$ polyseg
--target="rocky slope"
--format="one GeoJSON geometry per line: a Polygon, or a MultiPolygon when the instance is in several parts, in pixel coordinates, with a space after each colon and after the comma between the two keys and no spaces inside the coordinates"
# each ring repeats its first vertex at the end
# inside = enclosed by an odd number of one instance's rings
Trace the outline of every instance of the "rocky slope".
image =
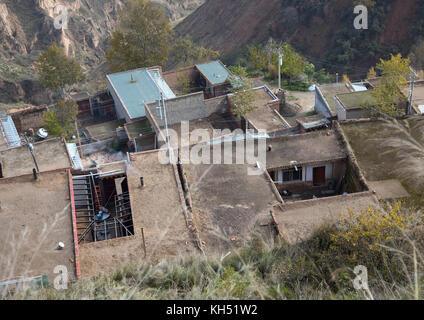
{"type": "MultiPolygon", "coordinates": [[[[88,79],[96,79],[96,72],[104,69],[104,56],[109,36],[116,24],[118,12],[122,4],[122,0],[0,0],[0,103],[11,103],[24,101],[35,104],[49,103],[50,98],[47,93],[40,89],[36,83],[33,64],[40,52],[53,42],[60,43],[69,55],[77,57],[88,71],[88,79]],[[68,10],[68,30],[57,30],[54,26],[54,19],[57,15],[53,9],[58,5],[64,5],[68,10]]],[[[155,0],[165,11],[171,20],[178,20],[190,13],[201,4],[204,0],[155,0]]]]}
{"type": "Polygon", "coordinates": [[[207,0],[205,4],[188,17],[175,28],[180,35],[188,35],[199,44],[219,50],[224,54],[226,62],[233,62],[244,52],[246,45],[254,43],[264,43],[270,38],[287,41],[291,43],[314,63],[334,71],[347,72],[355,78],[361,77],[378,58],[397,51],[407,54],[411,46],[418,37],[424,35],[424,1],[414,0],[359,1],[343,0],[261,0],[257,1],[241,0],[207,0]],[[357,30],[352,26],[356,15],[352,12],[356,2],[368,3],[369,15],[369,30],[357,30]]]}

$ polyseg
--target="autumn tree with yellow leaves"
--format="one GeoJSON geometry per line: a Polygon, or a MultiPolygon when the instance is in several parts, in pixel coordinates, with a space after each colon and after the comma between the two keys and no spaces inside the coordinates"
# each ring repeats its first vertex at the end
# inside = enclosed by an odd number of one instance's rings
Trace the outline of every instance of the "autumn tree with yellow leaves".
{"type": "Polygon", "coordinates": [[[375,68],[381,75],[380,79],[377,84],[377,88],[372,91],[372,105],[366,105],[366,107],[372,108],[372,113],[383,114],[390,116],[400,116],[405,114],[404,103],[406,102],[406,98],[402,92],[402,87],[408,84],[408,79],[411,73],[410,66],[410,60],[407,58],[403,58],[400,53],[396,55],[391,55],[391,58],[387,60],[380,59],[380,61],[375,68]]]}

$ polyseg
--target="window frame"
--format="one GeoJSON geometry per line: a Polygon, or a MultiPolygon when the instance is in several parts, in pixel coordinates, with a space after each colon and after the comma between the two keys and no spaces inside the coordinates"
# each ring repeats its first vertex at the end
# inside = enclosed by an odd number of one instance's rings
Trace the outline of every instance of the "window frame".
{"type": "Polygon", "coordinates": [[[285,183],[289,183],[302,182],[303,180],[303,167],[298,167],[298,168],[297,172],[296,170],[293,166],[293,168],[282,170],[282,182],[285,183]],[[300,177],[298,179],[294,179],[295,174],[296,174],[300,177]],[[288,173],[288,179],[285,179],[285,178],[288,173]]]}

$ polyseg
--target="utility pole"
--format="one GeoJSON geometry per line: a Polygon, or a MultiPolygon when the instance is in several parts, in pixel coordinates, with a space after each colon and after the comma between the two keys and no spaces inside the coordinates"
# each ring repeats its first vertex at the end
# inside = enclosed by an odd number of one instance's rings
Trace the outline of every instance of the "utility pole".
{"type": "Polygon", "coordinates": [[[26,135],[26,133],[24,133],[24,138],[27,144],[32,157],[34,163],[36,168],[37,172],[40,172],[35,156],[34,152],[34,148],[32,144],[29,141],[26,135]]]}
{"type": "Polygon", "coordinates": [[[340,74],[336,73],[336,83],[339,83],[339,75],[340,74]]]}
{"type": "Polygon", "coordinates": [[[75,119],[74,124],[75,122],[75,127],[76,131],[79,144],[79,148],[77,148],[77,149],[79,153],[79,149],[81,146],[81,141],[78,127],[77,123],[77,119],[75,119]]]}
{"type": "Polygon", "coordinates": [[[415,71],[412,67],[410,67],[411,73],[411,79],[410,95],[408,104],[406,112],[407,115],[409,115],[412,113],[413,95],[414,88],[415,84],[415,77],[417,77],[417,75],[415,71]]]}
{"type": "Polygon", "coordinates": [[[161,100],[158,100],[158,106],[156,108],[159,112],[159,116],[161,120],[163,119],[162,110],[161,104],[161,100]]]}
{"type": "Polygon", "coordinates": [[[163,110],[164,119],[166,135],[166,141],[168,150],[169,158],[169,162],[171,165],[172,161],[172,156],[170,144],[169,137],[168,129],[167,116],[165,100],[163,94],[163,92],[161,92],[161,98],[163,110]]]}
{"type": "Polygon", "coordinates": [[[136,140],[135,137],[133,141],[135,152],[137,153],[138,152],[137,147],[136,140]]]}
{"type": "Polygon", "coordinates": [[[279,49],[278,66],[278,88],[280,91],[281,87],[281,68],[282,64],[283,60],[282,62],[283,57],[281,53],[281,49],[279,49]]]}

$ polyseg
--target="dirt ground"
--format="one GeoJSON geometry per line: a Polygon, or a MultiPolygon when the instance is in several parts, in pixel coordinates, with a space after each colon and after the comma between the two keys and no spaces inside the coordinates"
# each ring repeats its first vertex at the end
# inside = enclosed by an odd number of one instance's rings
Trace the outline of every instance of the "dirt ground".
{"type": "Polygon", "coordinates": [[[75,279],[74,249],[68,175],[66,171],[52,173],[44,173],[39,175],[39,180],[34,182],[32,175],[18,178],[0,180],[0,280],[13,280],[24,277],[48,275],[50,284],[52,284],[55,277],[53,270],[57,265],[63,265],[67,267],[70,280],[75,279]],[[56,250],[60,241],[66,245],[63,250],[56,250]]]}

